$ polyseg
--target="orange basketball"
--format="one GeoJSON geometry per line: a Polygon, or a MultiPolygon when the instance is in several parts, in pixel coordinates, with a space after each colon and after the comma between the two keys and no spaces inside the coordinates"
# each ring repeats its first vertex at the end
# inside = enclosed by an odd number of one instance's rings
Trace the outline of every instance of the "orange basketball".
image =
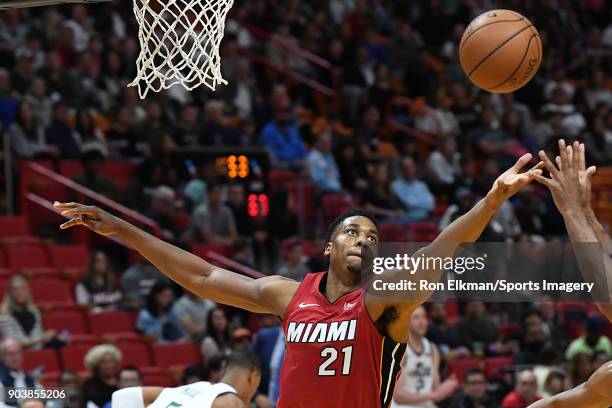
{"type": "Polygon", "coordinates": [[[472,83],[485,90],[495,93],[509,93],[521,88],[531,80],[539,68],[542,58],[542,45],[538,31],[529,20],[520,14],[513,11],[500,9],[486,12],[474,19],[467,27],[462,37],[459,48],[459,55],[462,68],[472,83]]]}

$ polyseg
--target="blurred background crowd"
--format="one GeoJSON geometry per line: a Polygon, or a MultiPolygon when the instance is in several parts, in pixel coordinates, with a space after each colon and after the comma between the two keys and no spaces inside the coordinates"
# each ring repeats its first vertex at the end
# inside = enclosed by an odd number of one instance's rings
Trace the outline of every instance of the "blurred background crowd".
{"type": "MultiPolygon", "coordinates": [[[[603,168],[612,164],[612,3],[602,0],[553,0],[531,1],[451,0],[407,1],[359,0],[303,1],[237,0],[227,19],[225,37],[221,46],[222,74],[230,82],[213,93],[203,88],[188,92],[178,86],[140,101],[135,88],[125,86],[134,78],[139,47],[131,2],[112,1],[107,3],[12,10],[0,12],[0,125],[4,139],[0,159],[11,158],[15,195],[3,195],[3,208],[18,206],[23,161],[81,162],[73,181],[141,213],[159,225],[161,238],[186,248],[201,244],[218,249],[234,262],[267,275],[278,274],[301,280],[306,273],[325,269],[320,240],[330,215],[356,204],[374,213],[387,229],[388,240],[431,240],[440,230],[472,207],[500,174],[525,152],[554,151],[559,138],[585,142],[588,163],[603,168]],[[529,84],[514,94],[496,95],[473,88],[459,66],[457,49],[463,30],[472,18],[491,8],[509,8],[525,14],[540,31],[545,55],[539,72],[529,84]],[[269,213],[253,218],[246,200],[252,186],[223,174],[213,162],[190,164],[179,158],[178,152],[201,149],[231,149],[264,147],[268,154],[269,213]],[[124,184],[100,171],[109,162],[128,162],[135,171],[124,184]],[[330,64],[313,63],[314,55],[330,64]]],[[[270,407],[278,393],[278,371],[282,358],[279,322],[270,316],[257,317],[186,294],[143,259],[126,256],[115,243],[96,242],[81,266],[82,273],[67,279],[76,309],[88,316],[118,311],[133,317],[131,328],[153,353],[157,344],[196,344],[199,362],[169,373],[126,367],[117,346],[103,344],[67,371],[63,350],[74,345],[75,333],[46,327],[42,315],[59,311],[40,306],[27,278],[11,269],[0,312],[2,338],[0,380],[7,387],[5,372],[19,372],[24,382],[36,380],[22,369],[22,354],[49,348],[59,357],[59,366],[38,377],[74,390],[75,401],[50,401],[46,406],[106,405],[114,389],[136,383],[183,383],[198,379],[219,379],[225,353],[234,348],[253,347],[267,367],[256,403],[270,407]]],[[[415,337],[426,335],[441,353],[441,383],[432,394],[431,403],[455,407],[517,407],[538,395],[551,395],[578,384],[612,355],[611,328],[589,304],[557,305],[550,303],[486,304],[475,302],[426,305],[429,323],[414,322],[415,337]]],[[[546,190],[531,185],[501,208],[480,239],[489,242],[564,240],[565,226],[546,190]]],[[[603,207],[603,218],[612,216],[610,207],[603,207]]],[[[57,234],[45,238],[61,241],[57,234]]]]}

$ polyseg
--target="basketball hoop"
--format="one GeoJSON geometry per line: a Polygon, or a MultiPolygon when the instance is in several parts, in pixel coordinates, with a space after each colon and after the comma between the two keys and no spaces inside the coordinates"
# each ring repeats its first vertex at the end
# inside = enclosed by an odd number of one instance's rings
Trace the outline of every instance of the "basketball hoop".
{"type": "MultiPolygon", "coordinates": [[[[144,99],[149,91],[158,92],[179,83],[190,91],[203,84],[214,91],[219,84],[228,84],[221,76],[219,48],[224,35],[225,21],[227,14],[233,5],[233,0],[134,0],[134,13],[139,26],[138,34],[141,50],[136,62],[137,68],[136,78],[128,86],[138,87],[140,99],[144,99]]],[[[0,0],[0,10],[14,8],[71,3],[91,3],[109,0],[0,0]]]]}
{"type": "Polygon", "coordinates": [[[233,4],[233,0],[134,0],[134,11],[139,27],[139,39],[141,50],[137,62],[137,77],[127,86],[138,86],[140,98],[145,98],[149,90],[156,92],[166,89],[176,84],[180,84],[190,91],[203,84],[214,91],[217,85],[228,83],[222,77],[220,70],[220,62],[219,47],[224,34],[226,16],[233,4]]]}

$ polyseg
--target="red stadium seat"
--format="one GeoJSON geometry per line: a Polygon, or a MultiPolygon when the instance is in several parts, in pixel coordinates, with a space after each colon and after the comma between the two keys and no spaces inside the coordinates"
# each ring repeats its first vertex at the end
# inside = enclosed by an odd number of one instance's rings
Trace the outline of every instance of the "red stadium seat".
{"type": "Polygon", "coordinates": [[[38,367],[43,367],[45,372],[60,371],[60,366],[57,353],[54,349],[46,348],[48,349],[34,350],[27,350],[23,352],[23,369],[28,372],[33,370],[38,367]]]}
{"type": "Polygon", "coordinates": [[[172,380],[165,375],[161,374],[162,375],[145,375],[143,379],[143,386],[149,386],[164,387],[164,388],[168,387],[172,387],[176,385],[172,380]]]}
{"type": "Polygon", "coordinates": [[[54,312],[48,312],[43,315],[43,326],[47,329],[53,329],[58,331],[67,330],[72,334],[84,334],[89,333],[86,320],[82,313],[74,311],[58,311],[54,312]]]}
{"type": "Polygon", "coordinates": [[[14,237],[31,236],[31,233],[26,217],[22,216],[0,216],[0,237],[14,237]]]}
{"type": "Polygon", "coordinates": [[[86,268],[89,261],[89,249],[84,245],[52,245],[49,249],[52,265],[58,268],[86,268]]]}
{"type": "Polygon", "coordinates": [[[59,173],[64,176],[72,180],[76,177],[83,173],[84,169],[80,160],[61,160],[59,163],[59,173]]]}
{"type": "Polygon", "coordinates": [[[380,225],[379,231],[381,241],[386,242],[408,242],[408,235],[407,230],[404,224],[400,223],[387,222],[380,225]]]}
{"type": "Polygon", "coordinates": [[[103,341],[116,344],[125,343],[137,343],[139,344],[144,342],[141,335],[135,331],[130,332],[117,332],[105,334],[101,337],[105,340],[103,341]]]}
{"type": "Polygon", "coordinates": [[[84,358],[86,354],[91,348],[87,346],[73,346],[69,345],[60,349],[60,355],[63,368],[65,370],[82,371],[86,369],[84,363],[84,358]]]}
{"type": "Polygon", "coordinates": [[[7,279],[11,277],[16,272],[11,269],[2,267],[0,269],[0,278],[3,279],[7,279]]]}
{"type": "Polygon", "coordinates": [[[322,196],[322,203],[323,221],[326,226],[330,223],[338,216],[342,213],[350,209],[354,206],[353,202],[351,198],[344,194],[331,194],[322,196]]]}
{"type": "Polygon", "coordinates": [[[447,322],[451,325],[457,323],[460,318],[460,313],[458,303],[455,301],[450,300],[445,302],[445,309],[447,322]]]}
{"type": "Polygon", "coordinates": [[[316,255],[323,252],[324,248],[324,242],[322,241],[306,240],[307,241],[302,241],[302,249],[303,253],[306,257],[310,257],[314,255],[316,255]]]}
{"type": "Polygon", "coordinates": [[[89,315],[89,323],[92,333],[99,336],[113,333],[124,332],[131,332],[135,331],[135,316],[127,312],[119,311],[110,311],[108,312],[103,312],[89,315]]]}
{"type": "Polygon", "coordinates": [[[122,366],[134,366],[138,367],[145,366],[151,366],[153,363],[150,350],[147,344],[143,343],[121,343],[116,345],[122,353],[122,366]]]}
{"type": "Polygon", "coordinates": [[[475,359],[461,359],[457,360],[452,360],[448,362],[448,375],[454,374],[457,378],[459,382],[463,381],[465,373],[470,369],[475,368],[481,368],[482,363],[481,360],[475,359]]]}
{"type": "Polygon", "coordinates": [[[70,339],[70,345],[75,346],[89,347],[90,348],[100,343],[100,338],[91,334],[71,334],[70,339]]]}
{"type": "Polygon", "coordinates": [[[40,379],[40,383],[46,388],[58,388],[60,385],[60,378],[61,374],[58,370],[54,372],[44,372],[40,379]]]}
{"type": "Polygon", "coordinates": [[[47,267],[51,267],[48,255],[44,248],[39,245],[18,245],[7,248],[8,263],[10,267],[15,269],[26,268],[47,267]]]}
{"type": "Polygon", "coordinates": [[[268,173],[268,180],[270,192],[272,194],[279,190],[285,190],[291,182],[296,182],[300,179],[300,175],[298,173],[287,170],[270,170],[268,173]]]}
{"type": "Polygon", "coordinates": [[[408,224],[408,229],[409,237],[412,242],[430,242],[434,240],[438,234],[438,230],[437,225],[431,222],[424,221],[422,222],[415,222],[408,224]]]}
{"type": "Polygon", "coordinates": [[[499,373],[500,369],[507,367],[511,367],[513,363],[513,357],[489,357],[484,360],[484,368],[485,376],[489,379],[494,379],[499,373]]]}
{"type": "Polygon", "coordinates": [[[73,293],[69,284],[57,278],[52,278],[42,277],[44,278],[34,279],[30,282],[30,286],[34,300],[37,303],[57,304],[64,305],[74,305],[74,300],[73,293]]]}
{"type": "Polygon", "coordinates": [[[3,249],[1,247],[0,249],[0,268],[5,268],[9,265],[7,263],[5,254],[3,249]]]}
{"type": "Polygon", "coordinates": [[[514,339],[520,330],[520,326],[517,324],[502,324],[498,326],[498,329],[501,335],[502,340],[510,340],[514,339]]]}
{"type": "Polygon", "coordinates": [[[568,321],[577,321],[584,322],[587,316],[588,304],[584,302],[573,302],[568,301],[564,302],[559,302],[557,305],[557,311],[559,315],[560,321],[564,324],[568,321]]]}
{"type": "Polygon", "coordinates": [[[198,345],[190,343],[175,343],[171,344],[158,344],[153,346],[153,353],[155,364],[164,367],[176,365],[197,363],[202,361],[202,357],[198,345]]]}
{"type": "Polygon", "coordinates": [[[136,170],[136,165],[128,161],[122,160],[110,160],[103,163],[101,171],[104,175],[113,181],[122,192],[127,189],[136,170]]]}

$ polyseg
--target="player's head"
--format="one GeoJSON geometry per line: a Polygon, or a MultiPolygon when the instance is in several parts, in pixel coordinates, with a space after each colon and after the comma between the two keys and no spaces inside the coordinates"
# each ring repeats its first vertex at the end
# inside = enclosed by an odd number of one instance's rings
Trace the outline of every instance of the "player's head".
{"type": "Polygon", "coordinates": [[[419,306],[411,315],[410,328],[410,335],[415,337],[420,338],[424,337],[427,331],[428,323],[426,311],[423,306],[419,306]]]}
{"type": "Polygon", "coordinates": [[[533,401],[536,395],[537,387],[537,380],[534,373],[530,370],[525,370],[518,372],[516,378],[516,390],[520,397],[525,401],[529,402],[533,401]]]}
{"type": "Polygon", "coordinates": [[[256,354],[247,349],[234,350],[227,358],[227,362],[224,375],[222,381],[234,387],[243,401],[247,402],[251,400],[256,391],[259,386],[261,379],[261,364],[256,354]]]}
{"type": "Polygon", "coordinates": [[[486,395],[487,385],[487,381],[484,373],[481,369],[477,368],[472,368],[467,370],[464,376],[463,389],[465,394],[472,400],[480,401],[486,395]]]}
{"type": "Polygon", "coordinates": [[[338,216],[329,226],[326,238],[325,255],[329,256],[330,266],[330,270],[347,270],[353,274],[358,275],[362,273],[370,262],[372,257],[378,253],[379,229],[374,217],[371,213],[360,209],[351,209],[338,216]]]}

